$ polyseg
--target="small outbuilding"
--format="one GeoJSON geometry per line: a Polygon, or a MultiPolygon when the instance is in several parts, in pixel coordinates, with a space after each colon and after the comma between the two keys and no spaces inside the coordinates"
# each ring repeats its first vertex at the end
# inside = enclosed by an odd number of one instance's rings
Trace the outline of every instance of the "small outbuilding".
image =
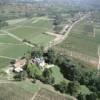
{"type": "Polygon", "coordinates": [[[35,62],[39,67],[40,69],[44,70],[46,64],[44,58],[43,57],[37,58],[39,57],[36,57],[32,60],[34,64],[35,62]]]}

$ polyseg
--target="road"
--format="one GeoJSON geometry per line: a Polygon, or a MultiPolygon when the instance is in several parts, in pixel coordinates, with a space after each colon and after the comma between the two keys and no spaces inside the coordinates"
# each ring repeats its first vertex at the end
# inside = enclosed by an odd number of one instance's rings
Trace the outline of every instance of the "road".
{"type": "Polygon", "coordinates": [[[64,35],[59,35],[55,33],[50,33],[50,32],[47,32],[47,34],[53,35],[57,37],[54,40],[49,43],[49,45],[44,49],[47,50],[53,46],[57,45],[57,44],[59,44],[69,37],[68,36],[73,27],[78,23],[83,20],[88,16],[88,14],[85,15],[75,22],[70,26],[68,24],[64,26],[64,27],[61,32],[67,32],[64,35]],[[68,28],[68,30],[65,29],[68,28]],[[69,28],[68,27],[69,27],[69,28]],[[55,34],[56,34],[56,35],[55,34]]]}

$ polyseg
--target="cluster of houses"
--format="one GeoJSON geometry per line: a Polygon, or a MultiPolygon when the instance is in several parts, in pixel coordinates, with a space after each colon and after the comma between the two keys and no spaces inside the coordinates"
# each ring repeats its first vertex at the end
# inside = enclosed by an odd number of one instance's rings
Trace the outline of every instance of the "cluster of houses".
{"type": "MultiPolygon", "coordinates": [[[[13,71],[18,72],[19,72],[23,71],[24,67],[27,63],[27,61],[24,57],[23,59],[17,59],[13,65],[13,71]]],[[[39,67],[42,71],[43,70],[47,67],[46,66],[48,67],[48,63],[47,65],[43,57],[37,58],[39,57],[35,57],[35,58],[30,60],[31,65],[32,64],[36,64],[38,68],[39,67]]]]}

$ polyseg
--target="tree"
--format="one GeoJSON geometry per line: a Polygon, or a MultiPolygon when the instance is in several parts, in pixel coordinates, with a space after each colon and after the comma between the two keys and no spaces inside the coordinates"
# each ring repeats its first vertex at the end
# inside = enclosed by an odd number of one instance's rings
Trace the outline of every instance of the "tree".
{"type": "Polygon", "coordinates": [[[85,95],[80,93],[77,98],[79,100],[86,100],[86,99],[85,95]]]}
{"type": "Polygon", "coordinates": [[[96,93],[91,93],[90,95],[86,95],[86,100],[97,100],[97,96],[96,93]]]}
{"type": "Polygon", "coordinates": [[[67,93],[67,83],[64,81],[63,81],[58,84],[54,85],[55,89],[61,92],[62,93],[67,93]]]}
{"type": "Polygon", "coordinates": [[[34,47],[31,53],[31,57],[33,58],[35,57],[39,57],[43,56],[43,48],[41,47],[36,47],[35,49],[34,47]]]}
{"type": "Polygon", "coordinates": [[[23,72],[16,73],[16,76],[15,74],[14,79],[18,81],[25,80],[27,76],[27,72],[25,71],[21,71],[23,72]]]}
{"type": "Polygon", "coordinates": [[[68,85],[67,90],[68,88],[68,93],[74,96],[77,96],[79,87],[81,85],[76,81],[72,81],[74,82],[70,82],[68,85]]]}
{"type": "Polygon", "coordinates": [[[47,57],[47,61],[48,63],[55,64],[56,58],[56,54],[54,50],[53,49],[49,49],[47,52],[46,57],[47,57]]]}
{"type": "Polygon", "coordinates": [[[29,77],[34,78],[32,79],[40,77],[42,74],[41,70],[38,68],[39,67],[34,64],[29,64],[27,68],[27,72],[29,77]]]}
{"type": "Polygon", "coordinates": [[[5,26],[8,26],[8,23],[4,21],[0,20],[0,29],[5,26]]]}
{"type": "Polygon", "coordinates": [[[52,75],[52,70],[50,69],[45,69],[43,72],[44,82],[48,84],[53,84],[55,81],[53,76],[52,75]]]}

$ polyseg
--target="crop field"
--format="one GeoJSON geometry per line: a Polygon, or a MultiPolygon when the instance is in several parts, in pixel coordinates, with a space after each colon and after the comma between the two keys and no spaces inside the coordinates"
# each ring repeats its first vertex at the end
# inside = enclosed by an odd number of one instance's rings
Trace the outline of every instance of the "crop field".
{"type": "Polygon", "coordinates": [[[31,83],[30,85],[28,82],[28,84],[21,82],[16,83],[18,82],[14,83],[0,83],[0,100],[33,100],[33,96],[34,98],[34,100],[74,100],[71,96],[65,95],[67,96],[59,94],[43,88],[39,89],[35,85],[31,83]]]}
{"type": "Polygon", "coordinates": [[[6,84],[1,83],[0,86],[0,100],[30,100],[32,98],[33,94],[28,91],[23,90],[25,89],[20,88],[14,84],[9,83],[9,84],[4,83],[6,84]]]}
{"type": "Polygon", "coordinates": [[[42,88],[42,90],[41,88],[34,100],[75,100],[73,99],[69,96],[68,97],[66,96],[61,95],[57,93],[50,91],[46,89],[42,88]]]}
{"type": "Polygon", "coordinates": [[[74,27],[69,35],[69,37],[60,44],[58,48],[60,47],[61,48],[65,49],[66,51],[68,50],[73,52],[77,52],[82,54],[85,55],[92,57],[97,57],[98,55],[97,56],[98,47],[100,44],[100,29],[96,27],[97,25],[97,23],[92,23],[87,20],[89,19],[85,19],[79,23],[75,26],[74,27]]]}
{"type": "Polygon", "coordinates": [[[11,60],[12,58],[16,58],[14,59],[21,57],[27,52],[33,49],[32,48],[32,47],[26,44],[19,40],[24,40],[24,39],[31,42],[31,43],[41,46],[46,46],[56,37],[46,34],[43,33],[48,32],[52,32],[52,21],[50,20],[46,17],[33,17],[35,18],[27,19],[24,18],[22,19],[15,19],[15,23],[14,20],[12,20],[8,22],[9,26],[5,27],[0,30],[0,68],[2,68],[4,64],[4,67],[8,65],[9,60],[11,60]],[[17,24],[16,20],[19,22],[17,24]]]}

